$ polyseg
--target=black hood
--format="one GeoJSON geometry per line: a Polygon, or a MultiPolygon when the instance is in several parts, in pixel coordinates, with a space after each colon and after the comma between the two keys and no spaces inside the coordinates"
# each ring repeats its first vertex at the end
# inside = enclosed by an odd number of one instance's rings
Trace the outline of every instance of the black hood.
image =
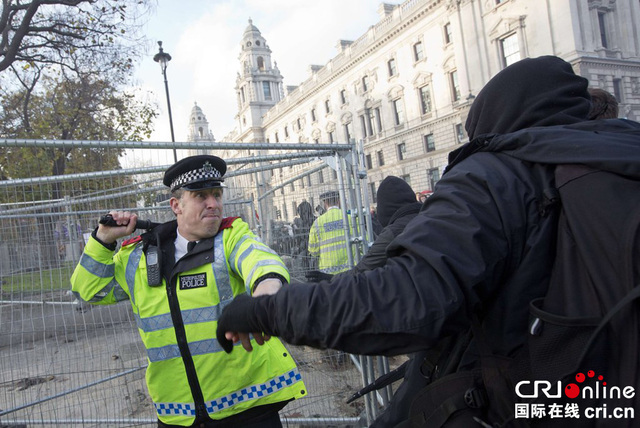
{"type": "Polygon", "coordinates": [[[524,161],[543,164],[581,164],[600,170],[611,172],[635,179],[640,179],[640,123],[624,119],[587,120],[576,124],[547,127],[534,127],[503,135],[482,135],[451,154],[447,171],[474,153],[487,152],[501,153],[524,161]]]}
{"type": "Polygon", "coordinates": [[[383,227],[386,227],[397,210],[409,204],[416,203],[415,193],[409,185],[403,180],[395,176],[388,176],[381,182],[377,192],[378,207],[377,210],[378,220],[383,227]]]}
{"type": "Polygon", "coordinates": [[[592,100],[587,90],[588,80],[576,75],[569,63],[555,56],[545,56],[537,58],[528,58],[515,63],[501,71],[491,79],[479,93],[471,106],[465,127],[470,140],[482,134],[504,134],[531,127],[561,125],[567,125],[587,120],[592,100]]]}

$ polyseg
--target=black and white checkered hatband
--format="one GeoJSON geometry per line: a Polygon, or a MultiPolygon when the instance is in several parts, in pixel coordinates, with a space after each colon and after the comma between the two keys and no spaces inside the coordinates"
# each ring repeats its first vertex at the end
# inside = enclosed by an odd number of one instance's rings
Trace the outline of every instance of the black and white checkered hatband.
{"type": "Polygon", "coordinates": [[[172,191],[190,184],[206,181],[217,181],[222,183],[222,174],[207,161],[201,168],[186,172],[176,177],[172,182],[170,187],[172,191]]]}

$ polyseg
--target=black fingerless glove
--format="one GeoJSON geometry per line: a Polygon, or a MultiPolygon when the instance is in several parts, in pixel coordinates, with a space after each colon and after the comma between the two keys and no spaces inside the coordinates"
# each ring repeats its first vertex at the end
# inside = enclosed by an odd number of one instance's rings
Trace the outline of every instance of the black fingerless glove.
{"type": "Polygon", "coordinates": [[[219,320],[217,326],[217,339],[221,346],[227,353],[231,353],[233,349],[233,342],[225,338],[225,332],[240,332],[244,333],[261,332],[271,335],[275,335],[269,319],[267,305],[268,300],[271,296],[250,297],[245,293],[234,298],[234,300],[225,307],[219,320]]]}

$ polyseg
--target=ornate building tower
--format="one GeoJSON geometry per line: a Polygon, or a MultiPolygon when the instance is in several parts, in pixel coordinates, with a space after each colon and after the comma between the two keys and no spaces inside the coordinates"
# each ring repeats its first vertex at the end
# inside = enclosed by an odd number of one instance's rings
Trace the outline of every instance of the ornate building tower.
{"type": "MultiPolygon", "coordinates": [[[[201,108],[195,102],[191,112],[189,122],[189,133],[187,139],[188,142],[215,142],[215,139],[212,133],[209,129],[209,123],[201,108]]],[[[189,155],[206,154],[207,150],[189,150],[189,155]]]]}
{"type": "Polygon", "coordinates": [[[239,56],[239,61],[241,69],[237,76],[235,89],[237,94],[238,110],[237,118],[238,130],[236,141],[247,142],[264,142],[265,138],[262,128],[262,118],[264,114],[284,97],[283,84],[283,78],[276,64],[272,65],[271,50],[262,36],[258,28],[254,26],[250,18],[249,23],[244,32],[241,44],[241,52],[239,56]]]}

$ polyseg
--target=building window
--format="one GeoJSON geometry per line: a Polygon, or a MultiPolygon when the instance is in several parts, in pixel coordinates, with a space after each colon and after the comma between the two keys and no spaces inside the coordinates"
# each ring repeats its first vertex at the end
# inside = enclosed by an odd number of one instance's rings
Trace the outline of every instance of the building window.
{"type": "Polygon", "coordinates": [[[418,42],[413,45],[414,62],[415,61],[416,62],[420,61],[424,58],[423,47],[422,42],[418,42]]]}
{"type": "Polygon", "coordinates": [[[324,183],[324,178],[323,171],[319,171],[318,174],[318,179],[319,183],[324,183]]]}
{"type": "Polygon", "coordinates": [[[375,203],[377,202],[377,193],[375,183],[369,183],[372,200],[372,202],[375,203]]]}
{"type": "Polygon", "coordinates": [[[335,142],[334,131],[330,131],[329,133],[328,131],[328,135],[329,141],[330,143],[334,143],[335,142]]]}
{"type": "Polygon", "coordinates": [[[289,137],[288,126],[285,126],[284,128],[284,132],[285,138],[288,138],[289,137]]]}
{"type": "Polygon", "coordinates": [[[326,100],[325,101],[325,110],[327,114],[331,113],[331,111],[330,100],[328,99],[326,100]]]}
{"type": "Polygon", "coordinates": [[[299,117],[296,121],[297,126],[298,130],[301,130],[302,129],[301,125],[301,121],[299,117]]]}
{"type": "Polygon", "coordinates": [[[341,102],[343,105],[347,103],[346,89],[345,91],[344,89],[340,91],[340,96],[341,102]]]}
{"type": "Polygon", "coordinates": [[[245,101],[246,103],[245,98],[245,90],[243,86],[240,90],[241,100],[241,101],[244,105],[245,101]]]}
{"type": "Polygon", "coordinates": [[[351,122],[344,124],[344,129],[346,142],[350,142],[350,141],[352,137],[352,133],[351,126],[352,126],[351,122]]]}
{"type": "Polygon", "coordinates": [[[411,185],[411,179],[409,174],[405,175],[400,176],[400,178],[406,182],[410,187],[411,185]]]}
{"type": "Polygon", "coordinates": [[[420,97],[421,109],[422,114],[426,114],[431,112],[432,107],[431,98],[430,87],[431,86],[427,85],[419,88],[420,97]]]}
{"type": "Polygon", "coordinates": [[[444,25],[444,38],[445,44],[448,44],[452,42],[452,38],[451,27],[450,23],[448,23],[444,25]]]}
{"type": "Polygon", "coordinates": [[[371,109],[366,109],[365,113],[366,117],[366,123],[368,131],[370,135],[375,135],[375,131],[373,127],[373,113],[371,109]]]}
{"type": "Polygon", "coordinates": [[[440,178],[440,172],[438,168],[429,168],[427,172],[428,179],[430,184],[430,190],[434,190],[435,185],[440,178]]]}
{"type": "Polygon", "coordinates": [[[382,130],[381,115],[380,108],[377,107],[373,109],[375,120],[375,121],[377,128],[377,132],[380,133],[382,132],[382,130]]]}
{"type": "Polygon", "coordinates": [[[366,74],[362,79],[362,86],[363,92],[367,92],[369,89],[369,78],[366,74]]]}
{"type": "Polygon", "coordinates": [[[624,102],[623,98],[622,81],[621,79],[613,79],[613,83],[614,95],[619,104],[624,102]]]}
{"type": "Polygon", "coordinates": [[[301,188],[305,188],[304,178],[303,177],[300,181],[300,184],[301,188]]]}
{"type": "Polygon", "coordinates": [[[291,191],[295,191],[295,186],[294,182],[291,182],[290,185],[290,189],[291,191]]]}
{"type": "Polygon", "coordinates": [[[333,170],[332,171],[333,179],[336,180],[338,178],[337,171],[333,170]]]}
{"type": "Polygon", "coordinates": [[[387,64],[388,65],[388,69],[389,77],[395,76],[397,73],[396,62],[395,58],[393,58],[389,60],[387,64]]]}
{"type": "Polygon", "coordinates": [[[506,67],[520,60],[521,58],[519,47],[518,37],[519,36],[515,33],[500,39],[500,46],[502,57],[503,67],[506,67]]]}
{"type": "Polygon", "coordinates": [[[405,159],[406,148],[406,144],[407,143],[403,142],[397,145],[397,152],[398,160],[400,161],[405,159]]]}
{"type": "Polygon", "coordinates": [[[368,134],[366,123],[365,115],[361,115],[360,118],[362,132],[363,138],[365,138],[369,135],[368,134]]]}
{"type": "Polygon", "coordinates": [[[312,186],[311,180],[311,176],[309,175],[308,174],[306,178],[307,182],[307,186],[310,187],[312,186]]]}
{"type": "Polygon", "coordinates": [[[258,57],[257,60],[258,69],[261,71],[263,71],[265,70],[265,66],[263,57],[258,57]]]}
{"type": "Polygon", "coordinates": [[[272,100],[272,96],[271,91],[270,82],[262,82],[263,84],[263,89],[265,100],[272,100]]]}
{"type": "Polygon", "coordinates": [[[462,143],[464,139],[464,136],[463,127],[461,123],[459,123],[455,125],[455,130],[456,138],[458,143],[462,143]]]}
{"type": "Polygon", "coordinates": [[[279,143],[279,136],[277,131],[275,134],[275,142],[278,143],[279,143]]]}
{"type": "Polygon", "coordinates": [[[384,166],[385,162],[384,163],[384,158],[383,151],[381,150],[377,152],[376,151],[378,163],[379,166],[384,166]]]}
{"type": "Polygon", "coordinates": [[[396,126],[402,124],[404,121],[404,112],[403,108],[402,99],[400,98],[398,99],[397,99],[392,102],[393,106],[394,117],[395,123],[396,126]]]}
{"type": "Polygon", "coordinates": [[[457,70],[454,70],[449,73],[449,79],[451,88],[452,100],[454,102],[458,102],[461,98],[460,88],[459,86],[458,79],[457,70]]]}
{"type": "Polygon", "coordinates": [[[606,17],[606,13],[600,12],[598,14],[598,21],[600,34],[600,38],[602,47],[606,48],[610,47],[608,45],[607,32],[606,17]]]}
{"type": "Polygon", "coordinates": [[[432,134],[428,134],[423,137],[424,139],[424,144],[426,153],[427,152],[431,152],[435,150],[435,142],[434,135],[432,134]]]}
{"type": "Polygon", "coordinates": [[[311,118],[312,122],[316,122],[317,120],[316,114],[316,110],[317,109],[313,108],[311,110],[311,118]]]}
{"type": "Polygon", "coordinates": [[[313,140],[315,144],[319,144],[319,140],[320,139],[316,138],[313,140]]]}
{"type": "Polygon", "coordinates": [[[372,159],[371,154],[367,154],[365,158],[366,164],[366,168],[369,170],[373,168],[372,159]]]}

